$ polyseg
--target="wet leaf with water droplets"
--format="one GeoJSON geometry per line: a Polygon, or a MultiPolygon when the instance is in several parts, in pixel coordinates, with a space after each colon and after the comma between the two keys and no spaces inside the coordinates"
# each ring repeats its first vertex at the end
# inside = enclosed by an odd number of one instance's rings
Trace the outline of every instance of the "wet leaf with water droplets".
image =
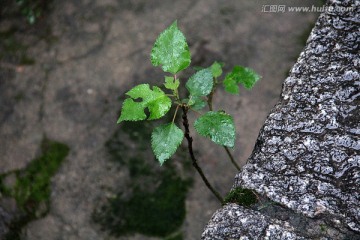
{"type": "Polygon", "coordinates": [[[167,89],[175,91],[177,88],[178,90],[179,84],[180,86],[180,81],[178,79],[174,79],[174,77],[165,76],[165,81],[164,85],[167,89]]]}
{"type": "Polygon", "coordinates": [[[242,84],[246,89],[251,89],[255,84],[261,77],[253,70],[249,68],[241,66],[235,66],[232,71],[232,72],[228,73],[225,78],[223,84],[224,86],[226,91],[233,94],[238,94],[239,92],[239,88],[238,84],[242,84]]]}
{"type": "Polygon", "coordinates": [[[193,75],[189,79],[186,84],[186,87],[189,91],[192,96],[204,96],[208,95],[211,91],[213,87],[213,78],[212,73],[210,69],[204,69],[197,72],[193,75]]]}
{"type": "Polygon", "coordinates": [[[197,132],[201,135],[205,137],[209,137],[212,141],[220,145],[229,147],[233,147],[235,143],[235,128],[233,119],[230,115],[223,112],[216,112],[210,111],[198,118],[195,122],[194,126],[197,132]]]}
{"type": "Polygon", "coordinates": [[[206,101],[200,97],[197,97],[191,96],[189,102],[188,100],[188,105],[192,108],[190,109],[196,110],[200,110],[206,106],[206,101]]]}
{"type": "Polygon", "coordinates": [[[215,61],[210,67],[213,77],[216,78],[222,75],[222,65],[219,63],[215,61]]]}
{"type": "Polygon", "coordinates": [[[151,141],[152,149],[156,157],[160,163],[161,165],[175,153],[178,147],[181,143],[183,139],[184,135],[183,131],[179,128],[173,123],[169,123],[169,124],[160,125],[159,127],[155,128],[153,132],[152,131],[151,141]]]}
{"type": "Polygon", "coordinates": [[[141,84],[136,86],[126,93],[130,98],[128,98],[124,101],[123,105],[118,123],[122,121],[134,121],[145,120],[147,117],[144,111],[147,107],[150,113],[148,120],[158,119],[165,115],[169,110],[171,106],[171,100],[159,87],[154,86],[152,91],[148,84],[141,84]],[[135,100],[140,98],[143,100],[139,102],[135,102],[135,100]]]}
{"type": "Polygon", "coordinates": [[[175,21],[172,25],[163,31],[156,40],[151,52],[151,61],[154,66],[161,66],[164,72],[169,72],[175,74],[180,71],[186,68],[190,65],[191,59],[189,48],[184,35],[177,27],[177,22],[175,21]]]}

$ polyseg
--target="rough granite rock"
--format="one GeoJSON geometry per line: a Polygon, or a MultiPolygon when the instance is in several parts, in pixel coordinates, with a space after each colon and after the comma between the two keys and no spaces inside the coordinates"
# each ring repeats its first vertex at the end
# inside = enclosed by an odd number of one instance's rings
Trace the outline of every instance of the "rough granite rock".
{"type": "Polygon", "coordinates": [[[278,237],[282,239],[297,240],[306,239],[294,233],[295,229],[288,224],[275,219],[273,219],[258,212],[243,207],[236,204],[229,204],[215,213],[213,219],[209,223],[203,234],[203,239],[221,240],[228,239],[226,240],[237,239],[245,240],[256,239],[260,232],[264,237],[264,239],[274,239],[278,237]]]}
{"type": "MultiPolygon", "coordinates": [[[[318,233],[296,225],[291,226],[307,238],[332,239],[360,239],[360,82],[359,78],[360,60],[360,1],[327,1],[327,11],[321,14],[308,40],[305,48],[284,83],[280,100],[270,113],[260,133],[254,150],[243,170],[236,177],[235,187],[249,188],[285,207],[288,215],[285,220],[303,217],[303,221],[315,221],[326,229],[325,233],[318,233]]],[[[245,239],[249,237],[253,239],[267,239],[266,227],[271,225],[277,214],[273,211],[258,213],[230,205],[216,212],[203,233],[203,239],[245,239]],[[256,235],[249,235],[247,224],[255,218],[260,220],[256,224],[258,230],[256,235]]],[[[278,234],[270,239],[296,239],[282,237],[278,234]]],[[[286,230],[280,230],[281,234],[286,230]]]]}

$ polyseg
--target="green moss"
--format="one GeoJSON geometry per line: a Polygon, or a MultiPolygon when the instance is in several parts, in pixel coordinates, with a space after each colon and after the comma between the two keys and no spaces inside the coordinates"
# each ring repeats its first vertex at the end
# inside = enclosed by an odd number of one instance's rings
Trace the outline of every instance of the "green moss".
{"type": "Polygon", "coordinates": [[[32,209],[40,204],[38,203],[49,201],[50,193],[50,181],[52,176],[54,175],[64,159],[68,155],[69,149],[66,145],[45,139],[43,139],[41,148],[42,150],[42,155],[30,162],[30,163],[24,170],[17,172],[17,181],[15,187],[12,192],[13,198],[14,196],[19,206],[28,209],[27,205],[32,202],[32,209]]]}
{"type": "Polygon", "coordinates": [[[11,225],[11,231],[5,239],[18,239],[19,233],[22,227],[32,220],[37,219],[45,215],[48,211],[49,206],[51,189],[50,188],[50,181],[52,176],[54,175],[69,152],[69,148],[64,144],[46,139],[43,139],[41,146],[42,154],[38,157],[30,162],[30,163],[26,168],[10,172],[0,175],[0,191],[2,195],[14,198],[16,201],[18,206],[23,212],[23,216],[11,225]],[[11,174],[15,174],[16,178],[16,183],[12,186],[6,186],[4,180],[11,174]]]}
{"type": "Polygon", "coordinates": [[[49,5],[52,1],[42,0],[16,0],[17,5],[18,4],[20,12],[25,16],[28,22],[28,23],[33,24],[43,15],[49,10],[49,5]]]}
{"type": "Polygon", "coordinates": [[[149,138],[150,139],[153,126],[153,124],[144,122],[123,122],[121,126],[124,132],[125,133],[129,136],[130,140],[131,140],[137,143],[137,148],[140,147],[141,149],[145,149],[144,143],[145,143],[149,142],[149,138]]]}
{"type": "Polygon", "coordinates": [[[19,41],[15,36],[16,32],[16,28],[12,28],[8,30],[3,32],[0,32],[0,40],[2,43],[0,46],[0,60],[2,60],[8,62],[15,62],[16,64],[27,65],[33,65],[35,62],[35,60],[27,55],[27,51],[28,47],[19,41]]]}
{"type": "Polygon", "coordinates": [[[132,178],[134,178],[144,176],[148,176],[154,173],[151,170],[151,166],[142,159],[133,157],[134,158],[131,158],[128,165],[130,176],[132,178]]]}
{"type": "Polygon", "coordinates": [[[151,132],[153,125],[151,122],[123,122],[122,125],[121,130],[116,131],[112,137],[104,144],[110,156],[110,159],[121,164],[132,163],[128,160],[130,156],[137,155],[131,148],[133,147],[128,143],[133,142],[134,146],[136,143],[136,151],[143,151],[148,150],[150,146],[151,132]]]}
{"type": "Polygon", "coordinates": [[[126,235],[134,233],[139,233],[150,236],[155,236],[164,237],[177,230],[182,223],[185,217],[185,203],[186,193],[190,183],[170,174],[163,175],[159,186],[154,191],[146,192],[139,188],[134,188],[132,196],[126,200],[122,199],[120,194],[115,199],[111,199],[108,206],[102,209],[106,212],[112,214],[98,215],[94,217],[95,222],[99,223],[113,235],[116,236],[126,235]]]}
{"type": "Polygon", "coordinates": [[[326,232],[328,228],[328,226],[324,224],[320,224],[320,229],[322,232],[326,232]]]}
{"type": "Polygon", "coordinates": [[[24,54],[20,56],[19,63],[22,65],[31,65],[35,64],[35,59],[32,58],[24,54]]]}
{"type": "Polygon", "coordinates": [[[10,38],[5,38],[3,44],[4,50],[9,53],[15,53],[22,52],[26,51],[27,47],[18,41],[13,37],[8,37],[10,38]]]}
{"type": "Polygon", "coordinates": [[[23,92],[20,92],[14,96],[16,102],[18,102],[24,99],[25,96],[23,92]]]}
{"type": "MultiPolygon", "coordinates": [[[[178,232],[185,218],[186,214],[185,202],[187,193],[192,183],[192,177],[187,176],[184,169],[190,162],[185,151],[179,151],[178,155],[161,166],[155,159],[150,146],[151,133],[155,125],[160,123],[148,122],[125,122],[121,126],[106,143],[106,147],[108,151],[110,159],[114,161],[122,169],[127,168],[129,172],[129,183],[126,187],[120,186],[115,198],[111,198],[99,208],[95,209],[92,217],[94,221],[100,225],[103,230],[114,236],[120,236],[138,233],[149,236],[155,236],[165,238],[169,240],[179,240],[183,239],[181,232],[178,232]],[[175,167],[174,161],[181,161],[175,167]]],[[[189,174],[193,171],[187,171],[189,174]]]]}
{"type": "Polygon", "coordinates": [[[249,189],[245,189],[238,187],[229,192],[227,196],[226,196],[224,200],[225,204],[228,203],[235,203],[244,206],[248,207],[258,202],[257,197],[253,192],[253,191],[249,189]]]}

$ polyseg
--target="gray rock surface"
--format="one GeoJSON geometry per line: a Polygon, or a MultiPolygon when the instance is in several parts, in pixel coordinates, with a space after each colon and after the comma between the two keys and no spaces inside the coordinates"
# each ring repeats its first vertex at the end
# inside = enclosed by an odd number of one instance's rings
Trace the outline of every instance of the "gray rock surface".
{"type": "MultiPolygon", "coordinates": [[[[270,113],[258,137],[255,148],[243,170],[236,177],[235,187],[249,188],[288,208],[286,221],[297,215],[305,216],[304,221],[312,221],[319,218],[318,224],[332,230],[322,234],[310,228],[300,229],[300,225],[292,225],[309,238],[321,237],[333,239],[360,239],[360,94],[360,57],[360,1],[328,1],[328,10],[320,16],[308,40],[305,48],[284,83],[280,100],[270,113]]],[[[220,233],[209,234],[210,230],[224,225],[223,217],[229,214],[228,206],[214,214],[203,235],[203,239],[210,239],[220,233]]],[[[237,225],[244,220],[244,213],[238,213],[237,219],[229,218],[229,223],[234,223],[229,232],[237,231],[236,239],[249,234],[237,225]]],[[[266,239],[266,232],[259,231],[256,239],[266,239]]],[[[266,212],[262,214],[276,216],[275,211],[266,212]]],[[[245,214],[246,218],[257,214],[252,212],[245,214]]],[[[285,239],[279,236],[271,239],[285,239]]]]}
{"type": "Polygon", "coordinates": [[[4,198],[0,199],[0,239],[5,239],[6,233],[7,235],[11,228],[16,228],[13,223],[18,220],[22,217],[24,216],[18,208],[17,208],[15,200],[10,198],[4,198]]]}
{"type": "Polygon", "coordinates": [[[15,219],[13,218],[15,218],[13,214],[8,212],[8,211],[1,206],[0,207],[0,239],[3,239],[6,234],[7,233],[8,233],[10,229],[9,228],[10,223],[15,219]]]}
{"type": "Polygon", "coordinates": [[[294,228],[287,223],[271,218],[260,213],[243,207],[236,204],[229,204],[217,211],[214,216],[210,221],[208,226],[205,230],[202,239],[215,240],[222,240],[226,239],[229,240],[233,239],[240,240],[238,239],[244,240],[257,239],[260,232],[264,239],[287,239],[291,240],[304,239],[304,238],[296,234],[294,228]]]}

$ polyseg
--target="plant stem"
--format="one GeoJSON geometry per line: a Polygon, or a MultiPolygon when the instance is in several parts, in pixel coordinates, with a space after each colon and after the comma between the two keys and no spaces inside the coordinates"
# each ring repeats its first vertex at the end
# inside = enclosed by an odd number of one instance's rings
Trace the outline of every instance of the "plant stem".
{"type": "Polygon", "coordinates": [[[188,107],[183,105],[182,107],[183,113],[182,117],[183,121],[183,125],[185,129],[185,138],[187,139],[188,143],[188,148],[190,156],[192,160],[192,163],[193,165],[200,175],[203,181],[209,189],[222,204],[224,201],[220,194],[214,189],[207,179],[202,170],[198,164],[193,151],[192,144],[193,140],[191,136],[190,135],[189,124],[187,116],[188,108],[188,107]]]}
{"type": "Polygon", "coordinates": [[[237,169],[239,171],[241,170],[240,166],[236,163],[228,147],[224,146],[223,146],[230,159],[233,164],[237,169]]]}
{"type": "MultiPolygon", "coordinates": [[[[208,97],[208,102],[207,100],[208,106],[210,111],[213,111],[213,97],[216,89],[217,83],[215,79],[214,80],[214,86],[211,92],[208,97]]],[[[236,168],[239,172],[241,168],[240,167],[235,161],[235,160],[227,146],[223,146],[223,147],[225,150],[232,163],[236,168]]]]}
{"type": "MultiPolygon", "coordinates": [[[[174,91],[173,92],[177,101],[181,102],[180,99],[178,89],[177,89],[174,91]]],[[[174,75],[174,81],[178,80],[177,79],[177,75],[175,73],[174,75]]]]}
{"type": "Polygon", "coordinates": [[[177,105],[174,115],[172,121],[172,123],[174,123],[178,110],[180,105],[177,105]]]}
{"type": "Polygon", "coordinates": [[[212,104],[213,100],[213,97],[215,90],[214,88],[211,93],[209,95],[207,100],[208,106],[210,111],[213,111],[213,102],[212,104]]]}

